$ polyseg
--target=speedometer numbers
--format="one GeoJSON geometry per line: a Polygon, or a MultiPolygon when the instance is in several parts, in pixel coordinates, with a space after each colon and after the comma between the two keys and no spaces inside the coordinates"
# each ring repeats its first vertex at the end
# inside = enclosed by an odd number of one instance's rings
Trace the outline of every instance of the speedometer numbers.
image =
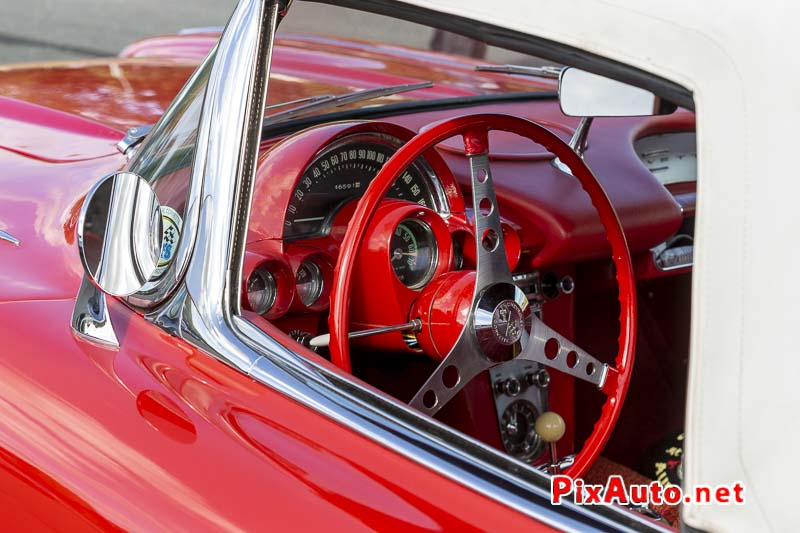
{"type": "MultiPolygon", "coordinates": [[[[350,201],[360,197],[388,159],[393,155],[400,143],[396,139],[377,135],[355,135],[347,137],[325,149],[304,171],[300,177],[290,199],[284,223],[284,238],[291,239],[318,237],[327,234],[331,221],[340,208],[350,201]]],[[[436,210],[441,206],[437,205],[435,190],[429,169],[424,161],[420,160],[412,165],[397,180],[389,191],[387,197],[405,200],[436,210]]]]}

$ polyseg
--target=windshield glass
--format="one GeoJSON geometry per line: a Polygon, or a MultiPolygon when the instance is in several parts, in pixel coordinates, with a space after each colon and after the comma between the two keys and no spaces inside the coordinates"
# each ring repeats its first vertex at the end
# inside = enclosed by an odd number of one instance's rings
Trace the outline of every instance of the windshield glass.
{"type": "MultiPolygon", "coordinates": [[[[551,93],[557,89],[557,79],[475,70],[478,66],[510,64],[539,67],[550,63],[537,58],[489,46],[481,41],[392,18],[335,6],[310,2],[295,2],[279,29],[274,49],[268,98],[269,106],[325,95],[340,95],[377,88],[431,82],[433,87],[379,96],[368,100],[349,102],[333,110],[353,109],[391,104],[519,93],[551,93]]],[[[318,114],[332,112],[330,105],[320,107],[318,114]]],[[[266,113],[286,112],[287,106],[266,113]]]]}

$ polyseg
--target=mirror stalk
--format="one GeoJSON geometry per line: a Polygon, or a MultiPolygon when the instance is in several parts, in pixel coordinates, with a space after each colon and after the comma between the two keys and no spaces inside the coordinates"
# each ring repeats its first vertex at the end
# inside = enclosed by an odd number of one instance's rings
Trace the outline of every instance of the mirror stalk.
{"type": "Polygon", "coordinates": [[[588,133],[593,121],[593,117],[583,117],[579,123],[573,135],[568,144],[582,159],[587,146],[588,133]]]}
{"type": "MultiPolygon", "coordinates": [[[[576,128],[568,144],[576,152],[579,157],[583,158],[586,149],[588,145],[587,141],[590,128],[593,121],[593,117],[583,117],[576,128]]],[[[558,158],[554,158],[552,163],[557,169],[570,175],[572,174],[568,167],[564,164],[558,158]]]]}

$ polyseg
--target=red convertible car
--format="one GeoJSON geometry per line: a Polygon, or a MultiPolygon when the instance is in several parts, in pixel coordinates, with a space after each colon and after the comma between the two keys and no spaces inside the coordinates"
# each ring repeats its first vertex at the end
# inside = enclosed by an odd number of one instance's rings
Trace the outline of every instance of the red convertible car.
{"type": "MultiPolygon", "coordinates": [[[[743,357],[748,310],[762,309],[751,294],[727,299],[723,283],[754,267],[751,244],[736,249],[728,264],[718,257],[740,220],[724,214],[741,206],[747,221],[746,192],[727,192],[710,176],[703,209],[697,201],[698,169],[730,168],[730,179],[748,175],[747,145],[736,136],[752,127],[736,100],[750,85],[731,75],[723,58],[708,67],[701,58],[750,57],[723,37],[692,54],[705,34],[681,20],[683,8],[643,13],[631,2],[592,2],[591,17],[548,2],[326,1],[437,28],[434,50],[278,30],[296,6],[285,0],[241,0],[224,30],[205,29],[136,42],[114,59],[0,68],[0,498],[1,515],[16,528],[174,530],[634,530],[787,528],[788,506],[767,483],[780,470],[773,462],[749,463],[773,445],[781,451],[798,437],[790,423],[787,445],[768,443],[785,397],[778,386],[760,412],[752,400],[767,367],[743,357]],[[694,103],[706,102],[709,117],[719,117],[716,102],[728,101],[730,153],[709,139],[698,161],[694,103]],[[610,480],[647,487],[665,497],[587,506],[581,487],[609,487],[610,480]],[[460,54],[452,35],[469,36],[472,56],[505,47],[517,54],[519,66],[460,54]],[[699,502],[701,484],[711,486],[717,502],[699,502]],[[722,87],[728,92],[710,104],[701,97],[722,87]],[[743,158],[717,168],[722,152],[743,158]]],[[[791,288],[770,304],[791,316],[791,288]]],[[[759,322],[768,338],[780,339],[776,324],[759,322]]],[[[713,7],[703,7],[697,20],[712,20],[713,7]]],[[[798,369],[780,358],[786,377],[798,369]]]]}

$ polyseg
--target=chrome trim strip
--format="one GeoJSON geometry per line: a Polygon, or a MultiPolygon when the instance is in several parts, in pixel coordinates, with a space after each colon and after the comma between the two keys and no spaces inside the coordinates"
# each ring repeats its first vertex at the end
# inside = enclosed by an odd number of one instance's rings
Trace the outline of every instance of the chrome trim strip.
{"type": "Polygon", "coordinates": [[[475,71],[482,72],[513,74],[534,77],[554,79],[558,79],[564,67],[549,65],[538,67],[526,66],[509,64],[501,65],[479,65],[475,67],[475,71]]]}
{"type": "Polygon", "coordinates": [[[15,246],[20,246],[20,242],[17,238],[6,232],[2,230],[0,230],[0,240],[2,240],[11,244],[15,246]]]}
{"type": "Polygon", "coordinates": [[[230,313],[241,313],[239,295],[244,245],[243,237],[247,224],[264,108],[273,34],[278,21],[278,4],[271,3],[268,16],[264,16],[265,0],[242,0],[235,10],[221,39],[208,84],[198,139],[198,156],[194,166],[205,178],[202,195],[199,199],[199,223],[194,253],[188,266],[185,280],[188,296],[197,307],[206,326],[218,332],[230,330],[230,313]],[[267,24],[267,32],[262,32],[262,24],[267,24]],[[265,51],[262,36],[268,44],[265,51]]]}
{"type": "Polygon", "coordinates": [[[106,297],[89,279],[85,273],[76,299],[71,319],[71,327],[76,334],[89,341],[118,350],[120,345],[109,315],[106,297]]]}
{"type": "Polygon", "coordinates": [[[208,33],[221,33],[225,29],[221,26],[207,26],[205,27],[190,27],[179,30],[178,35],[192,35],[208,33]]]}

